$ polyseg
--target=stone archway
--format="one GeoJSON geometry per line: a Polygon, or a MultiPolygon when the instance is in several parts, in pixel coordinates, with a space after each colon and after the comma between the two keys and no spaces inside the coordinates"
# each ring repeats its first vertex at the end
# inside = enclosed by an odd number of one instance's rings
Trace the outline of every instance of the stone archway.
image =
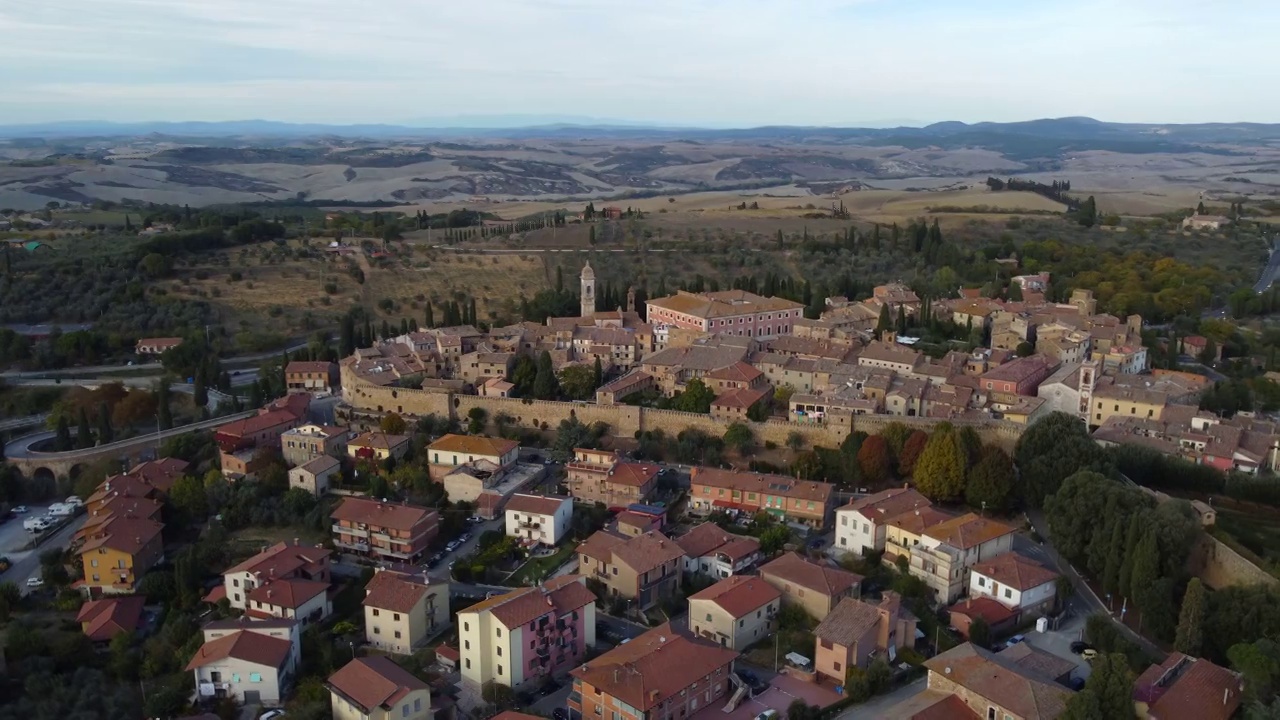
{"type": "Polygon", "coordinates": [[[31,474],[29,484],[32,494],[36,497],[52,497],[56,494],[57,488],[57,477],[54,471],[48,467],[40,466],[35,469],[31,474]]]}
{"type": "Polygon", "coordinates": [[[68,474],[70,480],[74,481],[78,480],[86,465],[82,463],[77,463],[70,467],[68,474]]]}

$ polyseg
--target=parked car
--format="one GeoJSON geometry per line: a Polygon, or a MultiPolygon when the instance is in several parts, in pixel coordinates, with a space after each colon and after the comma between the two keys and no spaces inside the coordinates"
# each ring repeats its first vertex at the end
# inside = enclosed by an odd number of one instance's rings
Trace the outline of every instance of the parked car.
{"type": "Polygon", "coordinates": [[[1083,641],[1075,641],[1070,644],[1070,651],[1074,654],[1080,655],[1086,650],[1093,649],[1091,645],[1083,641]]]}
{"type": "Polygon", "coordinates": [[[0,573],[7,571],[11,566],[11,561],[6,557],[0,556],[0,573]]]}
{"type": "Polygon", "coordinates": [[[25,514],[29,512],[28,507],[24,505],[20,505],[13,508],[12,511],[15,514],[25,514]]]}
{"type": "Polygon", "coordinates": [[[1099,655],[1098,651],[1092,648],[1089,648],[1082,651],[1080,655],[1084,660],[1089,661],[1093,660],[1099,655]]]}
{"type": "Polygon", "coordinates": [[[266,712],[260,716],[258,720],[275,720],[286,716],[286,711],[282,709],[274,709],[266,712]]]}
{"type": "Polygon", "coordinates": [[[43,587],[44,583],[43,579],[38,576],[34,576],[27,579],[26,584],[27,588],[39,588],[43,587]]]}
{"type": "Polygon", "coordinates": [[[739,669],[735,671],[739,677],[749,688],[753,696],[768,690],[769,685],[753,672],[745,669],[739,669]]]}
{"type": "Polygon", "coordinates": [[[1072,690],[1077,691],[1083,690],[1086,683],[1085,679],[1078,677],[1073,677],[1069,679],[1068,685],[1072,690]]]}
{"type": "Polygon", "coordinates": [[[481,524],[487,521],[485,519],[477,515],[473,515],[467,519],[467,522],[473,524],[481,524]]]}
{"type": "Polygon", "coordinates": [[[454,540],[449,542],[446,546],[446,552],[452,552],[454,551],[463,544],[458,540],[454,540]]]}
{"type": "Polygon", "coordinates": [[[773,709],[768,709],[760,713],[755,716],[754,720],[771,720],[778,716],[778,712],[773,709]]]}
{"type": "Polygon", "coordinates": [[[1009,638],[1006,642],[1006,647],[1011,647],[1025,640],[1025,635],[1019,634],[1009,638]]]}
{"type": "Polygon", "coordinates": [[[553,720],[568,720],[569,716],[567,711],[563,708],[557,707],[552,711],[553,720]]]}

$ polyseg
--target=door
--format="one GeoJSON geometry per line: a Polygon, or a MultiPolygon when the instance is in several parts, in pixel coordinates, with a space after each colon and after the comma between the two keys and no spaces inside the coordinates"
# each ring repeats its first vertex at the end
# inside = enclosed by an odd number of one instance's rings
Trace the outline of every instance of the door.
{"type": "Polygon", "coordinates": [[[244,693],[244,705],[250,705],[261,704],[261,700],[260,691],[253,690],[255,691],[246,690],[244,693]]]}

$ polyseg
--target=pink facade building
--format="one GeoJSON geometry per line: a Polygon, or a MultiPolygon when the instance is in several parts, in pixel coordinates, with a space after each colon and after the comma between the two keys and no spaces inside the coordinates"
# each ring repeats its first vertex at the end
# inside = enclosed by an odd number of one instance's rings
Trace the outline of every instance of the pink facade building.
{"type": "Polygon", "coordinates": [[[794,322],[802,317],[803,304],[776,297],[764,297],[742,290],[731,290],[718,292],[696,293],[680,291],[675,295],[652,300],[647,303],[647,321],[654,325],[673,325],[680,328],[705,332],[759,338],[767,338],[790,334],[794,322]]]}

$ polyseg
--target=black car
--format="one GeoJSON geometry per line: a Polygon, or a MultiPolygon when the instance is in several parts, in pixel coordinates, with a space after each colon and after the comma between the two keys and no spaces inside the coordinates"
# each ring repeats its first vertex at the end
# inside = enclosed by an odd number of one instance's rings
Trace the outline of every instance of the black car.
{"type": "Polygon", "coordinates": [[[750,688],[752,695],[760,694],[769,688],[768,683],[764,682],[760,677],[750,670],[740,669],[736,670],[738,677],[750,688]]]}
{"type": "Polygon", "coordinates": [[[562,687],[560,683],[554,681],[550,681],[542,685],[538,692],[539,697],[544,697],[552,694],[559,690],[562,687]]]}
{"type": "Polygon", "coordinates": [[[1092,646],[1083,641],[1075,641],[1070,644],[1070,651],[1074,654],[1078,655],[1082,653],[1086,650],[1092,649],[1092,646]]]}
{"type": "Polygon", "coordinates": [[[1077,677],[1071,677],[1068,683],[1071,690],[1078,691],[1083,690],[1087,682],[1083,678],[1077,677]]]}
{"type": "Polygon", "coordinates": [[[568,712],[563,708],[558,707],[553,710],[552,714],[553,720],[568,720],[568,712]]]}

